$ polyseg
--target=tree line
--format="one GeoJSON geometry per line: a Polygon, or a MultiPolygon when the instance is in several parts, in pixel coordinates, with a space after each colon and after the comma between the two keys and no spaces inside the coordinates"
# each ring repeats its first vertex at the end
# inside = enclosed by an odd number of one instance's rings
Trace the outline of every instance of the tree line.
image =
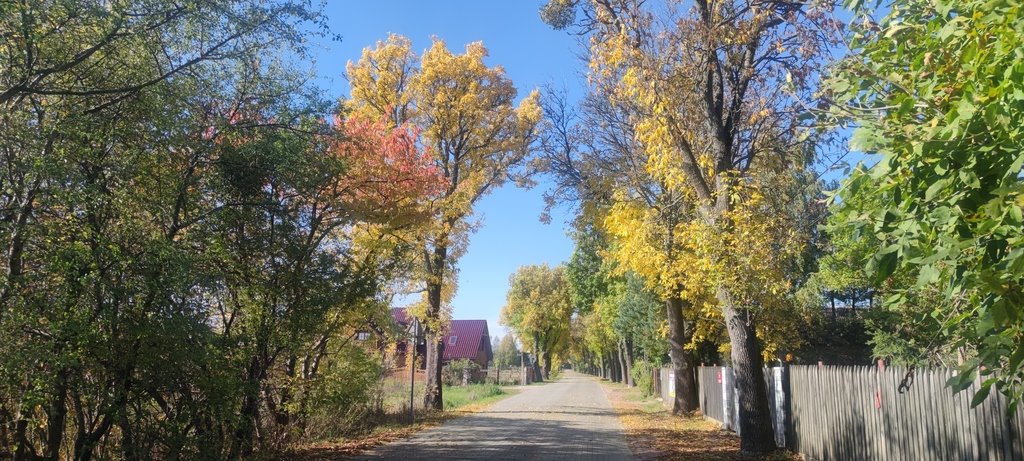
{"type": "MultiPolygon", "coordinates": [[[[562,360],[631,383],[627,370],[645,362],[670,363],[675,372],[675,413],[698,409],[694,367],[698,362],[727,363],[735,369],[743,452],[760,453],[775,449],[763,372],[764,364],[810,356],[826,342],[849,346],[844,360],[886,359],[903,365],[956,367],[961,372],[948,383],[954,393],[980,379],[975,405],[995,389],[1019,403],[1024,360],[1020,257],[1022,171],[1021,86],[1019,6],[1012,2],[902,0],[883,5],[853,0],[844,6],[852,21],[838,21],[839,5],[830,2],[736,1],[649,2],[628,0],[550,0],[540,11],[545,23],[584,37],[588,94],[577,104],[558,91],[546,93],[538,164],[551,177],[548,204],[574,206],[576,251],[564,269],[568,315],[558,320],[573,342],[553,350],[562,360]],[[867,314],[843,321],[823,322],[824,307],[838,298],[873,307],[867,314]],[[864,159],[851,168],[848,158],[864,159]]],[[[514,275],[507,310],[515,305],[531,267],[514,275]]]]}
{"type": "Polygon", "coordinates": [[[578,104],[557,91],[520,96],[500,66],[487,66],[485,45],[472,42],[459,54],[438,38],[422,54],[396,34],[368,48],[346,68],[351,97],[329,101],[302,65],[311,39],[330,37],[325,16],[304,1],[0,2],[0,336],[0,455],[17,459],[239,459],[340,433],[339,423],[372,412],[374,384],[385,367],[379,352],[358,343],[358,330],[388,324],[394,294],[420,291],[423,300],[409,310],[427,329],[427,408],[442,407],[441,358],[458,268],[479,199],[505,183],[531,184],[531,174],[546,173],[553,185],[546,199],[576,207],[574,256],[563,267],[527,266],[513,275],[503,317],[544,376],[567,362],[640,384],[651,368],[669,362],[676,372],[674,412],[697,409],[693,368],[702,361],[732,364],[739,389],[743,451],[754,453],[774,449],[762,368],[825,340],[820,308],[828,296],[868,299],[875,308],[858,324],[829,331],[872,346],[870,355],[916,366],[959,366],[953,391],[981,379],[978,403],[994,389],[1019,403],[1024,387],[1024,318],[1021,314],[1022,149],[1021,26],[1019,6],[1006,0],[900,0],[884,8],[854,0],[852,23],[836,20],[833,3],[729,0],[657,4],[634,0],[552,0],[540,10],[543,21],[585,37],[588,93],[578,104]],[[850,137],[852,150],[869,156],[837,181],[850,137]]]}

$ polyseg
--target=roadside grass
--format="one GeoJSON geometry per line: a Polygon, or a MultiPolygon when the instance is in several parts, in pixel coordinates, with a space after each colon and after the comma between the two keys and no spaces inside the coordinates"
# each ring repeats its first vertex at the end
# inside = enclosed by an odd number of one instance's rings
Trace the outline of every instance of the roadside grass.
{"type": "Polygon", "coordinates": [[[415,386],[413,399],[416,405],[414,425],[409,423],[409,378],[391,377],[385,380],[382,386],[383,413],[368,416],[347,435],[332,440],[298,447],[281,456],[279,460],[298,459],[320,461],[342,460],[374,447],[411,436],[420,431],[438,425],[451,418],[480,411],[488,406],[517,392],[494,384],[474,384],[466,386],[443,386],[444,411],[429,411],[422,409],[423,385],[418,381],[415,386]]]}
{"type": "Polygon", "coordinates": [[[471,405],[474,407],[481,406],[485,406],[507,397],[511,390],[506,390],[494,384],[473,384],[464,386],[445,387],[442,392],[445,408],[452,410],[461,410],[471,405]]]}
{"type": "Polygon", "coordinates": [[[627,441],[637,460],[694,461],[727,460],[762,461],[799,461],[799,455],[785,450],[759,457],[740,456],[739,439],[734,433],[720,429],[718,424],[704,419],[699,415],[674,416],[655,397],[643,397],[638,389],[615,383],[602,382],[608,397],[617,413],[626,432],[627,441]]]}

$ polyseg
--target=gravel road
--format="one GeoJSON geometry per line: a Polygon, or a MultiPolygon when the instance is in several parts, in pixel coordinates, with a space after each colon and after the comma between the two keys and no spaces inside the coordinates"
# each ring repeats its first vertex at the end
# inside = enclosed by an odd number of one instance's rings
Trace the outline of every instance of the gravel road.
{"type": "Polygon", "coordinates": [[[562,379],[556,382],[525,387],[518,394],[503,400],[483,411],[451,420],[439,426],[423,431],[410,438],[382,446],[352,459],[359,460],[483,460],[634,461],[633,457],[626,443],[621,425],[600,385],[592,378],[564,370],[562,379]]]}

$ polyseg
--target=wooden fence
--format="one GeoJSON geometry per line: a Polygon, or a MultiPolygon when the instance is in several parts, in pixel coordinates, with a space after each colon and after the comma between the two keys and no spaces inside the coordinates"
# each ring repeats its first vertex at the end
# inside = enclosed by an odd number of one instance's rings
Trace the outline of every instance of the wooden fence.
{"type": "MultiPolygon", "coordinates": [[[[950,370],[916,370],[908,376],[908,370],[899,368],[794,366],[766,370],[767,386],[774,411],[777,441],[810,459],[827,461],[864,460],[896,461],[911,460],[971,460],[1024,461],[1024,443],[1020,434],[1024,424],[1024,405],[1012,415],[1007,413],[1007,400],[995,392],[975,409],[969,406],[978,384],[956,395],[944,384],[955,373],[950,370]],[[901,383],[910,385],[901,392],[901,383]]],[[[699,371],[702,408],[706,417],[722,422],[727,429],[735,425],[729,411],[735,408],[735,400],[725,396],[731,386],[730,369],[718,367],[702,367],[699,371]],[[718,376],[724,376],[725,385],[721,391],[713,389],[719,382],[718,376]]]]}
{"type": "Polygon", "coordinates": [[[698,376],[699,404],[706,417],[724,424],[731,419],[726,417],[727,409],[723,394],[723,388],[722,383],[727,377],[723,375],[729,370],[721,367],[699,367],[698,376]]]}

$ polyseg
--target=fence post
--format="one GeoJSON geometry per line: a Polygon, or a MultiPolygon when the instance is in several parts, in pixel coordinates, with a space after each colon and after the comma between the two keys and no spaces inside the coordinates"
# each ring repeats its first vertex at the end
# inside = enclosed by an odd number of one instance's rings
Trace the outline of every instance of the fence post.
{"type": "Polygon", "coordinates": [[[787,447],[787,430],[789,418],[789,410],[787,402],[788,398],[787,392],[788,368],[783,364],[778,367],[772,367],[773,387],[773,401],[776,411],[776,417],[774,423],[774,429],[776,442],[779,447],[787,447]]]}
{"type": "Polygon", "coordinates": [[[734,424],[732,411],[733,401],[733,378],[732,374],[727,372],[728,368],[726,367],[721,367],[722,379],[722,397],[723,419],[723,425],[725,429],[733,429],[733,424],[734,424]]]}

